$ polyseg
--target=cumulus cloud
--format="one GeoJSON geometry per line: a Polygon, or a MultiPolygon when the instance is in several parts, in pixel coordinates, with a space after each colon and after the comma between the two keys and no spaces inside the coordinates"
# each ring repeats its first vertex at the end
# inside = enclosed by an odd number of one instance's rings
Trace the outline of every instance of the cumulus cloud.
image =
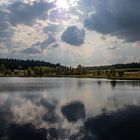
{"type": "Polygon", "coordinates": [[[22,53],[27,54],[40,54],[42,52],[40,48],[38,47],[31,47],[26,49],[25,49],[21,51],[22,53]]]}
{"type": "Polygon", "coordinates": [[[7,49],[4,45],[0,45],[0,54],[4,54],[7,53],[8,50],[7,49]]]}
{"type": "Polygon", "coordinates": [[[104,0],[94,0],[94,13],[89,16],[84,22],[84,25],[87,29],[95,31],[105,35],[109,34],[113,36],[117,36],[119,38],[123,39],[128,42],[132,42],[139,41],[140,39],[140,31],[138,30],[140,27],[140,10],[139,5],[140,7],[140,1],[138,0],[137,0],[134,2],[131,0],[123,0],[120,2],[121,1],[111,0],[107,0],[105,3],[104,0]]]}
{"type": "Polygon", "coordinates": [[[0,38],[2,38],[6,36],[7,36],[7,34],[6,30],[8,27],[8,23],[6,23],[6,17],[7,13],[4,11],[0,10],[0,38]]]}
{"type": "Polygon", "coordinates": [[[50,20],[55,21],[59,20],[63,20],[67,18],[67,16],[66,12],[62,9],[54,9],[56,10],[52,10],[49,14],[49,16],[50,20]]]}
{"type": "Polygon", "coordinates": [[[80,63],[84,65],[97,65],[113,63],[121,63],[125,62],[139,61],[139,44],[133,44],[140,40],[140,33],[138,29],[140,28],[140,12],[139,8],[140,4],[139,0],[133,2],[130,0],[123,0],[119,2],[115,0],[106,0],[106,2],[103,0],[65,0],[69,2],[68,9],[61,8],[61,3],[56,3],[56,0],[0,0],[0,57],[8,57],[22,59],[20,58],[31,59],[36,59],[34,55],[29,54],[38,54],[38,59],[42,60],[46,60],[55,63],[60,62],[65,65],[72,65],[74,66],[80,63]],[[85,30],[81,28],[83,24],[87,29],[85,35],[85,30]],[[103,53],[101,57],[99,57],[99,53],[103,53]],[[113,42],[113,40],[117,40],[119,42],[113,42]],[[118,40],[117,38],[121,38],[123,40],[118,40]],[[83,47],[74,47],[81,45],[83,47]],[[68,47],[70,45],[73,47],[68,47]]]}
{"type": "Polygon", "coordinates": [[[37,46],[43,49],[49,47],[47,46],[55,44],[56,40],[55,37],[50,34],[49,34],[47,39],[42,42],[38,42],[32,46],[37,46]]]}
{"type": "Polygon", "coordinates": [[[116,50],[118,47],[114,45],[112,46],[108,46],[107,49],[112,50],[116,50]]]}
{"type": "Polygon", "coordinates": [[[10,12],[9,17],[10,22],[12,25],[21,24],[32,25],[32,23],[33,23],[35,19],[46,19],[47,15],[47,13],[46,13],[48,10],[53,8],[54,6],[54,4],[53,3],[49,3],[44,1],[38,1],[38,2],[36,1],[32,3],[34,4],[30,5],[30,4],[19,1],[18,1],[16,2],[15,2],[8,7],[10,8],[8,8],[10,12]]]}
{"type": "Polygon", "coordinates": [[[63,41],[71,45],[78,46],[82,45],[84,43],[85,35],[85,30],[83,29],[81,29],[76,26],[71,26],[67,27],[67,28],[63,33],[61,37],[62,41],[63,41]]]}
{"type": "MultiPolygon", "coordinates": [[[[34,25],[36,20],[46,20],[48,16],[48,12],[49,10],[54,8],[55,6],[53,2],[48,2],[43,0],[35,1],[19,1],[13,0],[15,1],[5,1],[5,3],[1,2],[0,3],[0,43],[4,45],[9,49],[13,47],[14,46],[14,42],[19,39],[18,44],[21,43],[31,47],[31,44],[35,44],[31,41],[33,41],[31,38],[34,38],[35,35],[30,34],[30,38],[31,39],[27,39],[23,38],[26,36],[23,36],[21,40],[20,40],[19,36],[16,36],[15,35],[15,33],[18,34],[23,33],[21,32],[27,33],[22,30],[24,30],[24,26],[26,26],[34,29],[34,25]],[[21,27],[19,31],[18,31],[19,27],[21,27]],[[15,39],[14,40],[14,35],[15,37],[15,39]],[[26,40],[31,40],[29,41],[26,40]],[[16,32],[17,30],[18,32],[16,32]],[[27,43],[29,44],[26,44],[27,43]],[[10,46],[12,47],[9,47],[10,46]]],[[[36,40],[38,41],[39,36],[37,36],[36,40]]],[[[43,33],[42,34],[43,36],[43,33]]]]}
{"type": "Polygon", "coordinates": [[[87,16],[93,9],[93,0],[80,0],[76,3],[78,3],[77,6],[78,4],[78,9],[81,9],[79,10],[83,12],[83,17],[84,15],[87,16]]]}
{"type": "Polygon", "coordinates": [[[50,46],[53,48],[55,48],[59,47],[59,44],[55,43],[54,44],[50,46]]]}
{"type": "Polygon", "coordinates": [[[43,29],[44,33],[56,33],[60,31],[61,30],[61,26],[60,25],[50,24],[43,29]]]}

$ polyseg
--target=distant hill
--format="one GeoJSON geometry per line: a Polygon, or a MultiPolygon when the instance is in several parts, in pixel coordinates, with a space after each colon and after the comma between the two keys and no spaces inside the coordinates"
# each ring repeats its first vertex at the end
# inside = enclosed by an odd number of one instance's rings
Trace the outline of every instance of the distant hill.
{"type": "Polygon", "coordinates": [[[86,70],[100,70],[100,69],[102,70],[105,69],[103,70],[115,68],[116,69],[123,69],[136,68],[140,68],[140,63],[136,63],[132,62],[134,63],[120,64],[109,65],[101,66],[95,66],[85,67],[86,70]]]}
{"type": "Polygon", "coordinates": [[[0,66],[3,65],[8,69],[12,70],[16,69],[20,69],[18,68],[23,69],[27,69],[28,67],[41,66],[54,67],[52,68],[60,67],[64,67],[59,64],[61,63],[55,64],[51,64],[53,63],[43,61],[35,60],[26,60],[12,59],[7,59],[1,58],[0,61],[0,66]]]}

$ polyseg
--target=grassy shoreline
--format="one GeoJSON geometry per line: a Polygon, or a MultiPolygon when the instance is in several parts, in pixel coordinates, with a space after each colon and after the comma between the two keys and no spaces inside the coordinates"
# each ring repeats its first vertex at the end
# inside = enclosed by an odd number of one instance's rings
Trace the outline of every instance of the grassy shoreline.
{"type": "Polygon", "coordinates": [[[120,77],[114,77],[100,76],[89,76],[75,75],[59,75],[45,76],[23,76],[19,75],[21,76],[17,75],[10,75],[4,76],[6,75],[0,75],[0,77],[9,77],[13,78],[11,77],[15,78],[13,77],[29,78],[63,78],[61,77],[68,78],[91,78],[102,79],[117,80],[140,80],[140,77],[139,76],[135,77],[131,76],[130,78],[130,76],[126,77],[128,76],[120,77]]]}

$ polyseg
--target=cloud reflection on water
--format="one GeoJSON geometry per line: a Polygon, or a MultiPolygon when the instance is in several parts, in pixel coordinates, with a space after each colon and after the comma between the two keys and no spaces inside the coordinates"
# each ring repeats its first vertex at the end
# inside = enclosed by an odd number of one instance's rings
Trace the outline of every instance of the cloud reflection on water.
{"type": "MultiPolygon", "coordinates": [[[[42,83],[38,84],[38,79],[35,80],[31,86],[31,87],[35,87],[37,84],[40,88],[36,91],[29,91],[25,88],[27,84],[25,78],[23,84],[24,89],[20,92],[15,88],[10,92],[7,88],[7,91],[0,90],[1,94],[0,95],[0,139],[5,140],[33,140],[53,140],[57,139],[64,140],[62,139],[77,140],[95,140],[102,140],[104,137],[104,140],[119,140],[123,139],[129,131],[130,139],[135,134],[135,139],[138,134],[136,130],[139,130],[140,122],[140,114],[139,99],[136,91],[139,89],[138,82],[133,87],[134,84],[129,81],[122,84],[117,81],[114,83],[116,84],[114,88],[111,87],[110,81],[100,81],[96,80],[96,81],[88,79],[60,79],[56,79],[51,81],[51,79],[42,79],[42,83]],[[126,91],[121,88],[132,89],[134,88],[133,92],[135,92],[133,99],[135,96],[137,100],[137,104],[133,105],[133,101],[126,102],[119,100],[119,97],[125,96],[128,101],[130,94],[123,94],[119,91],[126,91]],[[120,92],[119,94],[113,94],[114,90],[120,92]],[[125,106],[128,104],[130,106],[125,106]]],[[[30,83],[32,81],[27,81],[30,83]]]]}

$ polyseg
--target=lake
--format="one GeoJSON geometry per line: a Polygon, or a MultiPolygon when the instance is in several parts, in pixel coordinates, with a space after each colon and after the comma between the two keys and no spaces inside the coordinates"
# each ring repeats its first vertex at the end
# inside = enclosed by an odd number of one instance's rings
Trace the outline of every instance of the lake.
{"type": "Polygon", "coordinates": [[[116,140],[133,139],[140,138],[138,130],[140,130],[140,81],[115,80],[99,79],[77,78],[2,78],[1,76],[0,81],[0,140],[51,140],[60,139],[77,140],[116,140]]]}

